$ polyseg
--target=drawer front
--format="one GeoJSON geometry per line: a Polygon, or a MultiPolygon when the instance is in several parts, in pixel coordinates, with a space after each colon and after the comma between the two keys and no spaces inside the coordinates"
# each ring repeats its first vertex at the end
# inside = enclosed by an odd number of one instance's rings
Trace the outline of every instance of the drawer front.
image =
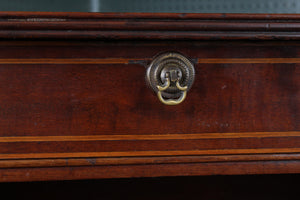
{"type": "Polygon", "coordinates": [[[21,180],[38,180],[154,176],[179,175],[271,173],[291,173],[300,172],[298,161],[300,154],[300,92],[299,42],[227,42],[223,41],[173,42],[121,42],[66,42],[60,41],[10,42],[0,42],[0,181],[21,180]],[[184,102],[175,106],[168,106],[161,103],[153,91],[147,86],[145,78],[147,68],[155,56],[165,52],[179,52],[191,60],[195,66],[195,81],[184,102]],[[75,167],[77,172],[71,172],[75,167]],[[274,168],[274,161],[278,162],[274,168]]]}

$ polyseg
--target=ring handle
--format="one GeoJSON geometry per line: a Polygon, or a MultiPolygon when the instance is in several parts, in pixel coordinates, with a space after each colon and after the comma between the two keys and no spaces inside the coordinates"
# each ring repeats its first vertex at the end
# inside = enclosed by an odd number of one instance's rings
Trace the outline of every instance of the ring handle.
{"type": "Polygon", "coordinates": [[[163,103],[167,105],[175,105],[179,104],[185,100],[187,92],[187,86],[182,87],[177,79],[176,83],[176,87],[183,92],[181,92],[181,96],[177,99],[176,100],[170,99],[165,100],[161,93],[169,88],[170,84],[170,78],[166,78],[166,83],[162,86],[157,85],[158,92],[157,93],[158,99],[163,103]]]}
{"type": "Polygon", "coordinates": [[[156,57],[150,64],[147,69],[146,80],[148,84],[156,93],[158,98],[163,104],[168,105],[177,105],[184,101],[187,95],[187,93],[191,87],[194,81],[195,70],[192,62],[187,58],[181,54],[174,52],[167,52],[156,57]]]}

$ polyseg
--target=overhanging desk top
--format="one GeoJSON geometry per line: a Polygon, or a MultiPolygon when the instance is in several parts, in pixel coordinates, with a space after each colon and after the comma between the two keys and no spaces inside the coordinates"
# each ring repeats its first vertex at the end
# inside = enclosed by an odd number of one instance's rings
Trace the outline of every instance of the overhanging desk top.
{"type": "Polygon", "coordinates": [[[299,39],[299,25],[300,15],[296,14],[201,14],[183,13],[179,14],[175,13],[75,13],[27,12],[0,12],[1,28],[0,37],[7,39],[143,39],[186,40],[216,40],[220,39],[227,40],[241,40],[246,39],[265,40],[288,39],[299,39]]]}
{"type": "Polygon", "coordinates": [[[196,14],[136,13],[78,13],[0,12],[0,181],[66,180],[71,179],[200,175],[229,174],[255,174],[300,173],[300,65],[300,44],[298,40],[300,36],[300,15],[270,14],[196,14]],[[146,69],[155,57],[163,52],[177,52],[187,57],[195,67],[195,80],[186,100],[178,106],[168,106],[161,104],[146,83],[145,79],[146,69]]]}

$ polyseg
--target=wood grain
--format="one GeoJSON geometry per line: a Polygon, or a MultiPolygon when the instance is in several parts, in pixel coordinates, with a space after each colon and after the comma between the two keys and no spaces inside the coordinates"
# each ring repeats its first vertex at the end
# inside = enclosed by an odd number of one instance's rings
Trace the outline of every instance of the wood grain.
{"type": "Polygon", "coordinates": [[[74,42],[66,40],[64,41],[23,41],[0,41],[0,49],[1,53],[0,58],[4,61],[20,63],[30,61],[42,64],[43,60],[47,62],[48,58],[51,62],[58,61],[82,61],[82,60],[103,62],[112,60],[125,64],[130,61],[131,64],[142,64],[146,67],[154,57],[161,53],[168,51],[173,51],[181,53],[192,60],[193,62],[197,63],[197,59],[211,62],[210,59],[218,59],[217,62],[224,58],[224,61],[239,59],[252,59],[258,62],[267,62],[277,61],[277,58],[282,58],[285,62],[290,63],[289,58],[297,59],[299,54],[299,43],[294,41],[274,41],[270,42],[262,41],[258,42],[244,41],[230,41],[230,43],[225,41],[176,41],[176,43],[169,41],[160,42],[154,41],[138,41],[133,43],[129,41],[121,41],[117,42],[111,41],[86,41],[82,40],[74,42]]]}
{"type": "MultiPolygon", "coordinates": [[[[151,58],[108,58],[96,59],[98,58],[62,58],[64,59],[56,58],[39,58],[35,59],[0,59],[0,64],[126,64],[139,63],[143,64],[151,61],[151,58]]],[[[288,64],[295,63],[300,63],[300,58],[194,58],[195,62],[199,64],[224,64],[245,63],[249,64],[254,63],[252,64],[259,63],[284,63],[288,64]]]]}
{"type": "Polygon", "coordinates": [[[0,64],[128,64],[140,61],[146,61],[151,59],[140,59],[136,58],[130,59],[118,58],[114,58],[94,59],[81,58],[65,59],[59,59],[51,58],[53,59],[47,58],[42,58],[37,59],[0,59],[0,64]]]}
{"type": "Polygon", "coordinates": [[[0,137],[0,143],[13,142],[34,142],[65,141],[99,141],[103,140],[107,141],[118,140],[181,140],[204,139],[212,139],[216,138],[220,139],[237,138],[264,138],[273,137],[271,138],[278,137],[300,137],[300,132],[296,131],[292,131],[288,132],[255,132],[233,133],[212,133],[190,134],[175,134],[157,135],[153,134],[149,135],[94,135],[72,136],[25,136],[15,137],[11,136],[7,137],[0,137]]]}
{"type": "Polygon", "coordinates": [[[291,174],[300,173],[300,161],[261,161],[259,162],[229,162],[207,163],[172,164],[135,165],[97,166],[90,167],[86,166],[72,167],[68,168],[64,167],[34,168],[20,168],[0,169],[0,180],[3,182],[15,182],[19,181],[62,180],[88,179],[111,178],[155,177],[168,176],[188,176],[211,175],[247,175],[260,173],[267,174],[282,174],[280,173],[291,174]]]}
{"type": "Polygon", "coordinates": [[[148,19],[193,19],[197,20],[202,19],[213,19],[236,20],[247,20],[251,19],[260,20],[296,20],[300,19],[299,14],[249,14],[217,13],[201,13],[203,14],[195,13],[108,13],[95,13],[69,12],[20,12],[16,11],[12,12],[8,12],[2,11],[0,14],[0,18],[5,19],[28,19],[34,20],[35,18],[42,19],[58,20],[61,19],[107,19],[129,19],[133,18],[148,19]]]}
{"type": "Polygon", "coordinates": [[[0,12],[0,69],[0,181],[60,180],[94,178],[174,176],[233,174],[299,173],[300,133],[300,92],[300,45],[298,41],[275,41],[299,39],[299,25],[300,15],[182,14],[118,13],[48,13],[0,12]],[[193,86],[184,102],[178,106],[170,107],[161,104],[145,82],[146,68],[154,57],[166,51],[180,52],[187,57],[195,64],[196,78],[193,86]]]}
{"type": "Polygon", "coordinates": [[[0,90],[0,104],[1,108],[0,117],[0,136],[42,136],[61,135],[65,136],[88,135],[123,135],[168,134],[184,134],[240,132],[278,132],[299,131],[299,93],[300,81],[299,77],[300,69],[298,64],[238,64],[196,64],[196,80],[185,102],[175,107],[166,107],[159,102],[156,96],[147,86],[144,79],[146,71],[144,66],[138,64],[90,65],[63,65],[47,64],[33,65],[29,64],[25,66],[18,64],[1,65],[0,90]]]}
{"type": "Polygon", "coordinates": [[[42,167],[60,167],[83,166],[113,165],[126,165],[149,164],[159,164],[192,163],[200,163],[221,162],[256,161],[292,161],[300,159],[300,154],[294,153],[285,154],[281,153],[279,154],[251,154],[229,155],[213,155],[209,156],[205,155],[199,156],[159,156],[153,157],[149,156],[145,157],[123,157],[107,158],[103,157],[73,158],[55,158],[49,159],[45,158],[39,159],[21,159],[15,160],[11,159],[7,160],[0,160],[0,168],[7,168],[42,167]]]}
{"type": "Polygon", "coordinates": [[[197,63],[201,64],[202,63],[220,64],[224,64],[243,63],[250,63],[248,64],[254,63],[252,64],[259,63],[267,63],[271,64],[280,63],[284,63],[288,64],[293,63],[300,63],[300,59],[298,58],[212,58],[208,59],[198,58],[197,63]]]}
{"type": "Polygon", "coordinates": [[[279,31],[286,32],[291,31],[295,32],[300,30],[300,22],[276,22],[270,23],[262,22],[248,23],[237,21],[239,22],[221,21],[203,21],[205,22],[197,21],[184,21],[187,23],[182,23],[182,20],[170,21],[167,23],[164,21],[148,21],[146,23],[140,19],[133,21],[124,20],[104,21],[67,21],[63,19],[61,20],[57,19],[57,21],[53,20],[44,20],[48,23],[43,23],[43,19],[39,19],[41,23],[36,23],[36,21],[17,21],[19,20],[0,21],[0,25],[3,29],[16,30],[76,30],[122,30],[120,31],[129,30],[156,30],[160,31],[165,30],[172,31],[176,30],[187,31],[279,31]]]}
{"type": "Polygon", "coordinates": [[[11,154],[13,153],[7,154],[0,154],[0,160],[9,159],[30,159],[53,158],[76,158],[106,157],[127,157],[150,156],[181,156],[204,155],[228,155],[233,154],[231,155],[248,154],[264,154],[271,153],[275,154],[284,153],[300,153],[300,148],[277,148],[272,149],[264,148],[257,149],[225,149],[203,150],[177,151],[143,151],[121,152],[83,152],[61,153],[45,153],[11,154]]]}
{"type": "Polygon", "coordinates": [[[0,121],[0,147],[1,159],[29,159],[93,157],[180,156],[196,155],[265,154],[298,153],[299,145],[299,116],[297,111],[299,106],[299,89],[298,43],[290,42],[285,47],[280,43],[268,43],[264,42],[259,44],[223,42],[219,43],[195,42],[175,42],[170,49],[170,43],[149,43],[145,42],[134,44],[123,42],[116,44],[112,42],[88,42],[74,43],[57,41],[53,42],[40,42],[4,43],[0,48],[1,53],[0,100],[1,104],[0,121]],[[196,81],[187,99],[182,105],[175,107],[165,107],[158,102],[155,96],[144,82],[145,68],[156,53],[169,50],[181,52],[196,63],[196,81]],[[216,54],[221,56],[216,59],[216,54]]]}
{"type": "Polygon", "coordinates": [[[248,39],[265,40],[286,39],[284,40],[299,39],[299,15],[269,15],[233,14],[199,14],[157,13],[153,14],[149,13],[128,13],[124,14],[112,13],[71,13],[11,12],[2,12],[0,15],[1,20],[0,25],[1,29],[0,34],[0,38],[11,39],[85,39],[137,39],[152,40],[161,39],[168,40],[181,39],[198,40],[202,39],[209,40],[221,40],[225,39],[238,40],[248,39]]]}
{"type": "Polygon", "coordinates": [[[300,37],[298,32],[276,32],[276,34],[273,32],[255,32],[257,31],[249,32],[229,32],[224,35],[223,31],[215,32],[205,32],[189,31],[185,32],[177,31],[163,31],[159,32],[155,31],[121,31],[87,31],[56,31],[58,30],[50,31],[43,31],[39,30],[35,31],[29,30],[0,30],[0,38],[8,40],[9,39],[27,39],[31,40],[40,39],[47,40],[45,39],[69,40],[73,40],[77,39],[82,40],[145,40],[249,40],[247,39],[256,40],[272,40],[276,39],[281,40],[299,40],[300,37]]]}

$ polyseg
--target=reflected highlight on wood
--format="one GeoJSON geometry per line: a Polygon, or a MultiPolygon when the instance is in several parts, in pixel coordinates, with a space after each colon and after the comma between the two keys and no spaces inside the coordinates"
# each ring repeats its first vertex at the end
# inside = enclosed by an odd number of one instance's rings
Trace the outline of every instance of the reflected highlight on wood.
{"type": "Polygon", "coordinates": [[[180,140],[203,139],[210,139],[217,138],[221,139],[221,138],[225,139],[232,138],[256,138],[279,137],[294,137],[292,136],[300,137],[300,132],[296,131],[292,131],[288,132],[255,132],[233,133],[212,133],[190,134],[171,134],[157,135],[153,134],[145,135],[97,135],[75,136],[28,136],[12,137],[14,136],[6,137],[0,137],[0,143],[13,142],[36,142],[57,141],[91,141],[108,140],[106,141],[115,140],[173,140],[180,140]]]}

